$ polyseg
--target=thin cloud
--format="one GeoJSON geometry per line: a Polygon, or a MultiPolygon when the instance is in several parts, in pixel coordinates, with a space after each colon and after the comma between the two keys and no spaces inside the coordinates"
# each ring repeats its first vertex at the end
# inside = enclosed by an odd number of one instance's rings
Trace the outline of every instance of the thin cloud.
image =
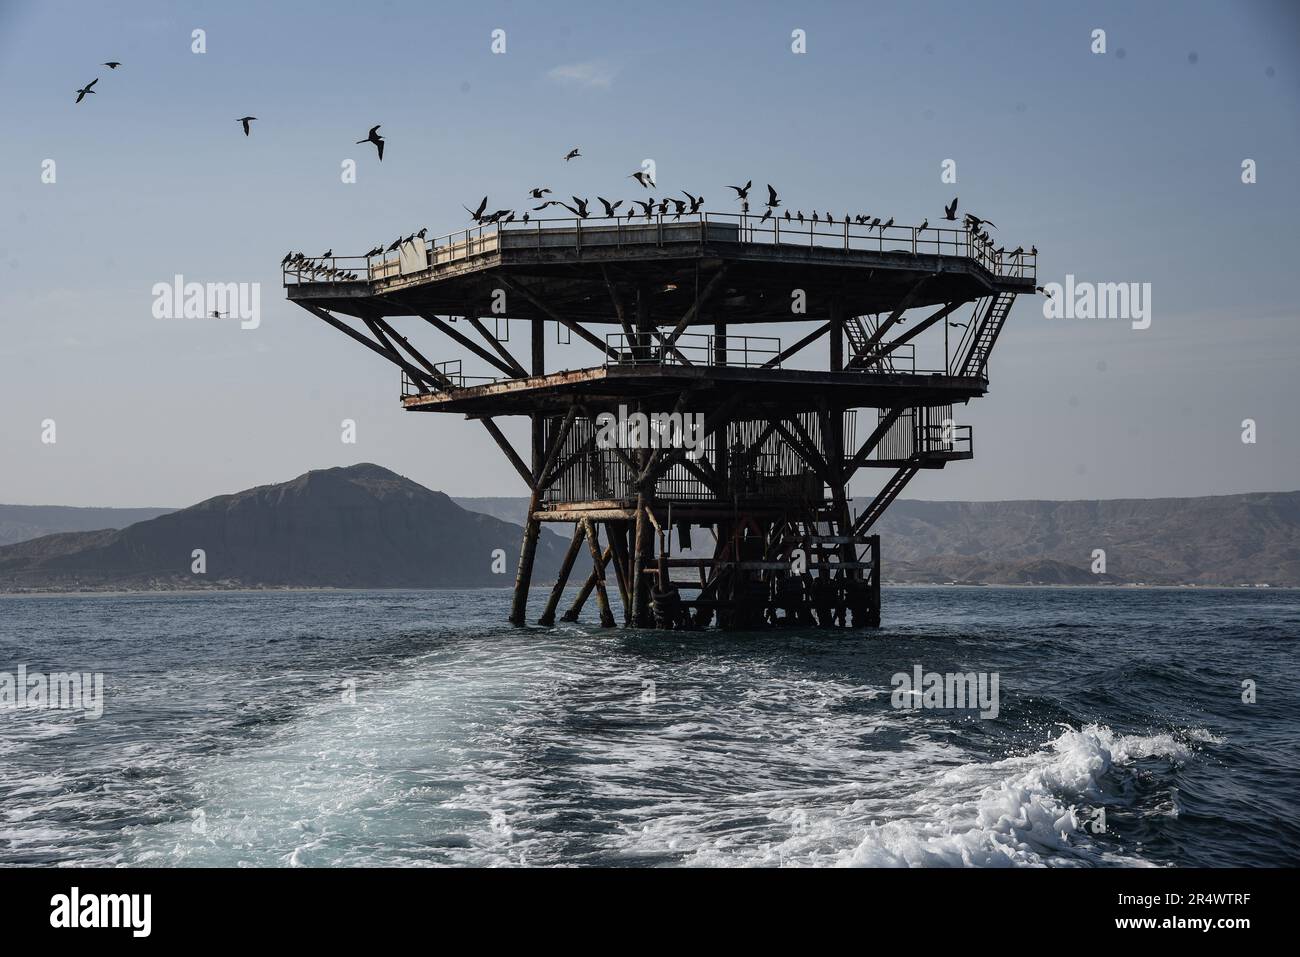
{"type": "Polygon", "coordinates": [[[559,65],[550,70],[547,76],[554,81],[570,85],[601,89],[606,89],[612,86],[616,71],[607,64],[597,61],[559,65]]]}

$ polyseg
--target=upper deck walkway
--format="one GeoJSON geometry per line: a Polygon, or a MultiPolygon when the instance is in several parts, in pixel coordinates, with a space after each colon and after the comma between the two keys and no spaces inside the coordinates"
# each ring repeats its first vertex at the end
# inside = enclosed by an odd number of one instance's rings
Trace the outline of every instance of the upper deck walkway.
{"type": "MultiPolygon", "coordinates": [[[[565,278],[601,282],[601,268],[621,264],[711,260],[730,263],[789,288],[784,268],[807,278],[812,269],[851,267],[847,280],[879,286],[883,302],[898,295],[890,280],[908,284],[920,276],[940,277],[934,285],[934,300],[995,291],[1032,292],[1036,278],[1036,253],[1022,250],[1002,251],[969,229],[932,226],[873,225],[788,220],[744,214],[702,212],[697,214],[603,218],[550,218],[479,225],[438,238],[412,241],[396,252],[374,256],[304,259],[288,264],[283,271],[289,298],[347,312],[362,299],[381,312],[399,314],[404,305],[437,311],[479,296],[492,271],[504,268],[529,271],[543,278],[563,266],[565,278]],[[590,276],[568,267],[589,266],[590,276]]],[[[571,316],[584,321],[615,322],[610,309],[571,316]]],[[[763,314],[750,309],[750,321],[764,321],[763,314]]],[[[873,305],[865,295],[859,311],[867,312],[873,305]]],[[[571,305],[581,311],[581,295],[571,305]]]]}

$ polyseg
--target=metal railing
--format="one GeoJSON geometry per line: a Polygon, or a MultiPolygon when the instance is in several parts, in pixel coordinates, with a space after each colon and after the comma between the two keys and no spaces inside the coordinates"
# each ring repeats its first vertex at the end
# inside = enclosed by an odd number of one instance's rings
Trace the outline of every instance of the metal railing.
{"type": "Polygon", "coordinates": [[[1035,280],[1037,251],[1006,251],[985,240],[969,228],[891,225],[789,218],[728,213],[702,212],[693,214],[670,214],[545,218],[484,223],[431,239],[414,239],[410,242],[423,245],[423,257],[413,257],[418,268],[402,273],[399,245],[373,257],[306,258],[283,266],[285,285],[307,282],[387,281],[438,271],[456,263],[509,248],[571,248],[732,242],[756,245],[785,245],[886,254],[952,256],[973,260],[994,276],[1035,280]]]}
{"type": "MultiPolygon", "coordinates": [[[[888,350],[857,357],[849,365],[847,371],[879,372],[890,372],[914,374],[916,370],[915,363],[915,344],[906,343],[888,350]]],[[[882,348],[889,343],[881,343],[882,348]]]]}
{"type": "Polygon", "coordinates": [[[695,333],[683,333],[670,345],[666,344],[666,336],[650,336],[648,343],[629,340],[624,332],[606,334],[606,365],[630,366],[645,365],[683,365],[726,366],[746,368],[780,368],[781,341],[778,337],[695,333]]]}
{"type": "Polygon", "coordinates": [[[437,373],[433,378],[439,382],[432,386],[422,382],[418,383],[412,380],[406,370],[401,370],[401,398],[405,399],[413,396],[430,394],[436,392],[445,392],[470,386],[494,383],[501,380],[497,377],[489,376],[470,376],[463,373],[462,360],[455,359],[432,364],[437,373]]]}
{"type": "Polygon", "coordinates": [[[954,453],[964,455],[973,455],[973,430],[971,425],[954,424],[948,425],[939,424],[919,425],[915,427],[915,448],[919,454],[932,453],[954,453]]]}

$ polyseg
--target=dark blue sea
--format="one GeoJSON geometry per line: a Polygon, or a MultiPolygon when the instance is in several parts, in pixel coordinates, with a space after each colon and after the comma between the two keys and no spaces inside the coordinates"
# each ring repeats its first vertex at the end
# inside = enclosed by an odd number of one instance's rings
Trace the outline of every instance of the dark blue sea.
{"type": "Polygon", "coordinates": [[[877,632],[662,633],[600,630],[592,624],[514,630],[505,624],[506,591],[213,593],[0,598],[0,672],[102,672],[103,715],[34,707],[0,710],[0,864],[162,866],[538,865],[701,866],[1268,866],[1300,864],[1300,664],[1300,592],[1286,590],[887,588],[884,628],[877,632]],[[999,675],[998,716],[951,708],[894,708],[892,675],[924,671],[999,675]],[[1243,702],[1243,682],[1254,682],[1255,703],[1243,702]]]}

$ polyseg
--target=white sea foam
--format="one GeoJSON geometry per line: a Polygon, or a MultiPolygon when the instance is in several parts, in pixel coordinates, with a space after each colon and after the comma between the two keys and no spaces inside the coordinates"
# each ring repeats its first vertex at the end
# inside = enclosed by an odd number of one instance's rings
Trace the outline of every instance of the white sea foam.
{"type": "Polygon", "coordinates": [[[925,821],[893,821],[869,826],[859,845],[839,863],[862,866],[1002,866],[1080,863],[1105,857],[1085,831],[1080,805],[1105,805],[1104,777],[1113,767],[1127,765],[1140,758],[1159,757],[1181,762],[1191,756],[1189,747],[1168,733],[1149,736],[1120,735],[1105,726],[1089,725],[1079,730],[1066,729],[1042,751],[985,764],[968,764],[945,772],[917,798],[936,813],[925,821]]]}

